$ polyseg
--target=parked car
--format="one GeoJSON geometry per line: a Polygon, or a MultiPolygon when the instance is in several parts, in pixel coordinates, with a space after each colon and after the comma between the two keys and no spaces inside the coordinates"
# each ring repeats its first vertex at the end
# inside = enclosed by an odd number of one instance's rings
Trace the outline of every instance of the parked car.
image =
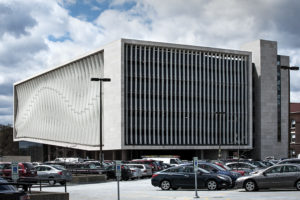
{"type": "Polygon", "coordinates": [[[244,162],[232,162],[230,163],[229,163],[224,164],[233,170],[241,170],[245,171],[246,175],[250,173],[259,169],[258,167],[250,163],[244,162]]]}
{"type": "Polygon", "coordinates": [[[57,158],[53,161],[56,162],[71,162],[75,163],[79,162],[83,162],[85,161],[81,158],[75,157],[65,157],[63,158],[57,158]]]}
{"type": "Polygon", "coordinates": [[[277,163],[280,164],[285,164],[289,163],[294,164],[300,164],[300,159],[287,159],[283,160],[277,163]]]}
{"type": "Polygon", "coordinates": [[[269,167],[274,165],[275,164],[270,161],[262,160],[264,161],[260,161],[265,165],[267,166],[265,167],[269,167]]]}
{"type": "Polygon", "coordinates": [[[277,165],[269,167],[269,168],[257,171],[248,176],[241,177],[237,179],[236,184],[237,188],[245,188],[246,191],[255,191],[260,189],[275,188],[285,188],[294,187],[298,190],[300,190],[300,165],[294,164],[279,164],[281,165],[277,165]]]}
{"type": "Polygon", "coordinates": [[[9,184],[8,183],[5,179],[1,178],[0,179],[0,199],[9,199],[24,200],[28,200],[31,198],[25,193],[27,192],[22,191],[18,191],[15,187],[9,184]]]}
{"type": "Polygon", "coordinates": [[[49,179],[47,180],[50,185],[55,185],[56,182],[58,182],[63,185],[67,181],[71,181],[72,179],[72,174],[62,166],[58,165],[40,165],[35,167],[35,168],[37,171],[38,178],[42,179],[49,179]]]}
{"type": "Polygon", "coordinates": [[[144,164],[148,164],[152,169],[152,173],[153,173],[160,170],[156,162],[154,161],[156,160],[149,160],[139,159],[135,159],[137,160],[133,160],[128,163],[144,164]]]}
{"type": "MultiPolygon", "coordinates": [[[[33,179],[37,176],[37,172],[32,164],[28,162],[20,162],[19,164],[18,162],[19,177],[19,181],[22,181],[35,182],[35,179],[33,179]]],[[[4,162],[0,163],[0,174],[4,177],[8,179],[11,179],[11,171],[12,165],[11,167],[11,162],[4,162]]]]}
{"type": "Polygon", "coordinates": [[[170,164],[165,163],[161,164],[163,165],[163,169],[166,169],[172,167],[170,164]]]}
{"type": "MultiPolygon", "coordinates": [[[[124,165],[121,165],[121,180],[125,180],[125,181],[130,179],[132,178],[132,174],[131,171],[128,166],[124,165]]],[[[109,179],[116,179],[116,166],[114,165],[110,165],[106,167],[105,168],[105,172],[108,180],[109,179]]]]}
{"type": "Polygon", "coordinates": [[[92,165],[92,168],[102,168],[102,167],[99,161],[86,161],[83,163],[90,164],[91,167],[92,165]]]}
{"type": "Polygon", "coordinates": [[[240,173],[224,169],[221,167],[217,165],[212,163],[207,163],[203,162],[198,164],[199,167],[206,170],[207,171],[211,173],[215,173],[219,175],[224,175],[229,176],[232,180],[232,184],[234,187],[236,179],[240,177],[241,175],[240,173]]]}
{"type": "Polygon", "coordinates": [[[131,180],[132,179],[138,179],[142,177],[142,172],[140,168],[135,167],[131,165],[126,165],[128,164],[124,165],[127,166],[130,170],[132,174],[131,180]]]}
{"type": "Polygon", "coordinates": [[[152,170],[150,166],[146,164],[125,164],[130,167],[130,166],[134,166],[133,167],[141,169],[142,175],[142,177],[151,177],[152,175],[152,170]]]}
{"type": "Polygon", "coordinates": [[[256,166],[257,168],[262,169],[267,168],[267,166],[261,161],[247,161],[247,162],[256,166]]]}
{"type": "Polygon", "coordinates": [[[245,175],[245,171],[241,170],[234,170],[223,164],[219,162],[215,162],[214,164],[219,165],[217,166],[221,167],[226,170],[236,172],[240,174],[242,175],[240,176],[244,176],[245,175]]]}
{"type": "MultiPolygon", "coordinates": [[[[156,173],[152,175],[151,184],[156,187],[160,187],[163,190],[168,190],[171,188],[176,191],[179,188],[194,188],[194,183],[195,177],[194,168],[191,166],[180,166],[178,167],[173,167],[156,173]]],[[[231,186],[232,182],[231,178],[225,175],[221,175],[213,174],[203,169],[199,168],[197,172],[197,179],[198,185],[197,183],[198,188],[206,188],[209,190],[215,190],[219,189],[228,188],[231,186]]]]}
{"type": "Polygon", "coordinates": [[[156,157],[142,158],[146,160],[151,160],[162,161],[164,163],[168,164],[172,166],[177,166],[181,164],[182,164],[182,162],[179,158],[175,156],[176,157],[156,157]]]}
{"type": "Polygon", "coordinates": [[[93,163],[69,163],[65,165],[65,168],[71,172],[73,174],[104,174],[106,173],[104,168],[100,168],[93,163]]]}

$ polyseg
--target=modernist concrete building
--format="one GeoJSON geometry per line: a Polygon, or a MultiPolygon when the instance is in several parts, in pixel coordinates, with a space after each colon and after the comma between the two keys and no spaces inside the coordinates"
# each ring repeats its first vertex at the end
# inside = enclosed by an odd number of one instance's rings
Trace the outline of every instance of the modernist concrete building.
{"type": "Polygon", "coordinates": [[[40,74],[14,84],[14,141],[27,141],[88,151],[99,151],[99,119],[102,119],[103,145],[105,159],[128,159],[147,154],[177,154],[189,159],[196,155],[202,158],[217,157],[218,149],[222,149],[222,157],[232,156],[237,151],[252,153],[255,158],[262,158],[266,156],[287,157],[288,147],[288,71],[280,70],[280,65],[289,66],[289,58],[284,56],[277,56],[277,42],[260,40],[244,46],[242,51],[134,40],[122,39],[103,47],[96,51],[40,74]],[[103,84],[102,103],[102,116],[99,115],[99,84],[89,81],[93,77],[102,77],[111,78],[111,82],[103,84]]]}

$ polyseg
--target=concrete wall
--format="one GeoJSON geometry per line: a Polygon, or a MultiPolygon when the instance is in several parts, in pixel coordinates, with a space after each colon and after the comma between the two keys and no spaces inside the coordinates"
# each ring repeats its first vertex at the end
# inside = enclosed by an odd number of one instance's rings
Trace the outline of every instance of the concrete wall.
{"type": "MultiPolygon", "coordinates": [[[[282,73],[282,107],[281,105],[282,114],[281,118],[282,124],[282,139],[280,143],[277,140],[278,129],[277,131],[278,124],[277,93],[277,42],[273,41],[259,40],[244,45],[241,49],[247,50],[252,52],[252,58],[254,70],[254,94],[255,98],[254,111],[255,112],[254,121],[255,132],[254,139],[254,158],[262,159],[268,156],[274,156],[278,158],[287,156],[287,138],[286,134],[287,126],[287,119],[286,110],[288,110],[287,89],[288,91],[287,82],[287,78],[285,72],[282,73]]],[[[286,58],[283,62],[287,62],[286,58]]]]}
{"type": "Polygon", "coordinates": [[[0,160],[0,162],[31,162],[31,156],[4,156],[2,157],[1,155],[0,160]]]}
{"type": "Polygon", "coordinates": [[[103,136],[103,150],[114,150],[121,149],[122,137],[123,137],[122,132],[123,125],[122,122],[122,110],[123,108],[122,103],[122,99],[121,95],[123,91],[121,79],[122,75],[122,67],[121,63],[122,59],[121,48],[121,40],[119,40],[104,46],[104,70],[103,77],[107,78],[111,78],[111,82],[104,82],[103,85],[103,136]]]}
{"type": "MultiPolygon", "coordinates": [[[[276,143],[277,148],[281,150],[282,151],[277,151],[278,155],[274,155],[279,158],[288,157],[289,145],[289,94],[289,84],[290,80],[289,75],[289,70],[285,70],[281,69],[281,143],[276,143]]],[[[289,56],[280,56],[281,64],[281,66],[289,66],[290,61],[289,56]]]]}

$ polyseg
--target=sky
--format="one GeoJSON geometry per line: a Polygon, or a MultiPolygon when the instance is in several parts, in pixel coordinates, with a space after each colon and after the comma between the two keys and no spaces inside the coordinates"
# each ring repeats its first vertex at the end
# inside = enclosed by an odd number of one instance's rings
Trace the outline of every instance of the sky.
{"type": "MultiPolygon", "coordinates": [[[[290,56],[290,64],[300,66],[300,25],[299,20],[300,0],[164,0],[40,0],[0,0],[0,124],[13,124],[13,83],[27,78],[91,51],[97,49],[103,45],[122,38],[136,39],[185,44],[232,49],[239,49],[242,44],[259,39],[273,40],[278,42],[278,54],[290,56]]],[[[291,102],[300,102],[300,72],[291,71],[291,102]]]]}

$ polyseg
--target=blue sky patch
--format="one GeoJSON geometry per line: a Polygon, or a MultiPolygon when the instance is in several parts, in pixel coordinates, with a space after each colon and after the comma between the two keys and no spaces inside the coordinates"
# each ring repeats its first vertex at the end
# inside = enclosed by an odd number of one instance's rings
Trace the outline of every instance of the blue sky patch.
{"type": "Polygon", "coordinates": [[[120,5],[111,6],[111,1],[107,0],[100,1],[90,0],[86,0],[82,1],[78,1],[74,4],[69,4],[64,6],[69,12],[69,13],[72,17],[79,18],[79,19],[91,22],[98,18],[100,14],[106,10],[110,9],[114,9],[122,11],[125,11],[130,9],[136,5],[136,2],[132,1],[125,2],[124,4],[120,5]]]}
{"type": "Polygon", "coordinates": [[[48,40],[55,42],[63,42],[67,40],[73,41],[72,40],[70,36],[70,34],[68,31],[66,34],[60,37],[56,37],[52,35],[50,35],[48,36],[48,40]]]}

